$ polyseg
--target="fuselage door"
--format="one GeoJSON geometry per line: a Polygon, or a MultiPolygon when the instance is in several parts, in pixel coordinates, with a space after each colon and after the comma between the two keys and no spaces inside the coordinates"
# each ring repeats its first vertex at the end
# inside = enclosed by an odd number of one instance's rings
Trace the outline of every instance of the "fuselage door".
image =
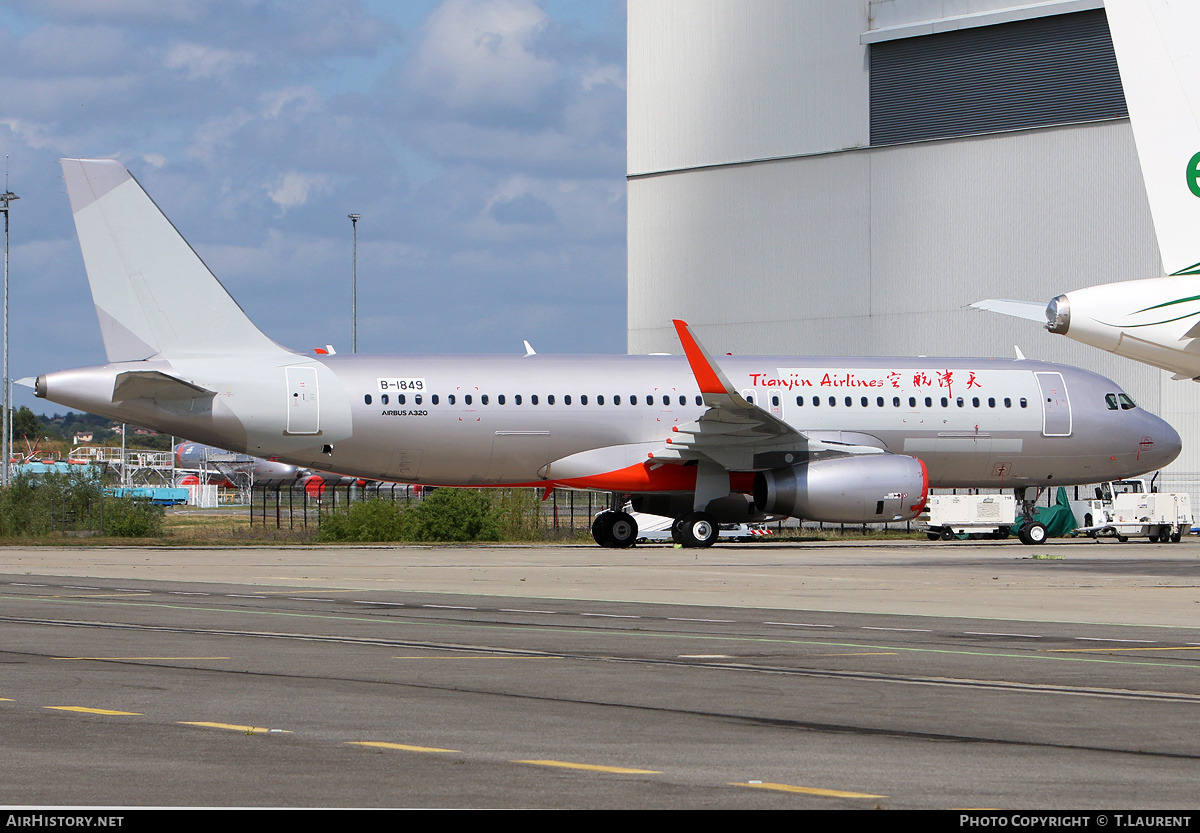
{"type": "Polygon", "coordinates": [[[1062,374],[1057,372],[1035,372],[1040,389],[1043,411],[1043,436],[1069,436],[1072,432],[1072,418],[1069,399],[1062,374]]]}
{"type": "Polygon", "coordinates": [[[286,367],[286,371],[288,406],[286,434],[319,434],[319,408],[317,374],[316,367],[286,367]]]}

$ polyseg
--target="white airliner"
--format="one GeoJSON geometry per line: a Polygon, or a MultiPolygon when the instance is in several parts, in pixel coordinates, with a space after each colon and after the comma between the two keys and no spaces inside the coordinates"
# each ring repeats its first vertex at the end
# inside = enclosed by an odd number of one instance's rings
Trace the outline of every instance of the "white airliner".
{"type": "Polygon", "coordinates": [[[1200,4],[1190,0],[1106,0],[1105,6],[1162,259],[1167,276],[1093,286],[1059,295],[1047,304],[994,298],[970,305],[977,308],[1045,322],[1045,327],[1051,332],[1173,372],[1176,379],[1200,379],[1200,119],[1200,58],[1194,36],[1200,29],[1200,4]]]}
{"type": "MultiPolygon", "coordinates": [[[[1180,451],[1180,438],[1167,423],[1137,407],[1116,383],[1084,370],[1024,360],[909,358],[711,357],[681,320],[675,323],[685,356],[419,356],[305,355],[280,346],[258,330],[126,169],[117,161],[66,159],[64,174],[109,364],[37,376],[36,395],[68,406],[248,454],[358,477],[423,484],[598,489],[633,495],[636,509],[676,518],[675,538],[686,546],[708,546],[717,538],[718,524],[786,515],[831,522],[887,522],[913,519],[923,508],[929,487],[1014,487],[1080,484],[1131,477],[1169,464],[1180,451]]],[[[638,537],[635,520],[622,510],[599,515],[592,532],[603,546],[628,546],[638,537]]],[[[1028,518],[1021,535],[1029,542],[1042,540],[1046,529],[1028,518]]]]}

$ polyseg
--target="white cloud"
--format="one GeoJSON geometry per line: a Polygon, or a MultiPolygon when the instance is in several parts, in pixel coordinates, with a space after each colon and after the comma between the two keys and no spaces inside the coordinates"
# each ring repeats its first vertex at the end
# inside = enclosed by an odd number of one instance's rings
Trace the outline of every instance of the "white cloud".
{"type": "Polygon", "coordinates": [[[536,104],[542,94],[557,81],[559,69],[555,61],[536,53],[533,48],[536,38],[547,26],[548,18],[544,11],[529,0],[448,0],[431,15],[423,30],[423,36],[407,68],[407,82],[425,96],[433,97],[455,110],[510,108],[527,109],[536,104]]]}
{"type": "Polygon", "coordinates": [[[267,186],[266,190],[268,195],[273,202],[285,210],[303,205],[307,202],[310,196],[328,189],[331,179],[325,175],[307,174],[292,170],[284,173],[276,179],[274,185],[267,186]]]}
{"type": "Polygon", "coordinates": [[[183,70],[188,80],[212,79],[226,82],[237,68],[253,64],[255,59],[251,53],[212,47],[197,43],[182,42],[174,44],[167,49],[163,62],[165,68],[175,70],[183,70]]]}

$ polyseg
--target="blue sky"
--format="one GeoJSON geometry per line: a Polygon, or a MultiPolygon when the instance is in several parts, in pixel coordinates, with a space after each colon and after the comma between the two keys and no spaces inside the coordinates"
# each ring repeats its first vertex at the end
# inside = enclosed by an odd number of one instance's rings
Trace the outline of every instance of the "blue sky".
{"type": "MultiPolygon", "coordinates": [[[[359,352],[523,352],[522,338],[541,352],[623,352],[625,343],[625,13],[623,0],[109,0],[9,0],[0,10],[0,153],[9,156],[9,187],[22,198],[13,204],[10,268],[10,361],[12,378],[103,362],[103,351],[57,161],[61,156],[112,157],[125,163],[257,324],[279,342],[304,351],[328,343],[347,352],[350,346],[351,211],[363,215],[358,225],[359,352]]],[[[14,402],[51,414],[56,408],[17,387],[14,402]]]]}

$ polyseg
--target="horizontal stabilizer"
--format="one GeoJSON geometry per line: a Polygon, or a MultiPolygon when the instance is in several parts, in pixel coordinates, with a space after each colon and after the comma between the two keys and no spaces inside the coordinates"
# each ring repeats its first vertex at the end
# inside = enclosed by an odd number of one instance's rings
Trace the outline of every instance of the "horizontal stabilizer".
{"type": "Polygon", "coordinates": [[[968,305],[972,308],[999,313],[1044,323],[1046,319],[1046,303],[1027,301],[1003,299],[988,299],[968,305]]]}
{"type": "Polygon", "coordinates": [[[112,398],[114,402],[123,401],[142,397],[158,400],[188,400],[215,396],[215,392],[158,371],[129,371],[120,373],[116,377],[112,398]]]}

